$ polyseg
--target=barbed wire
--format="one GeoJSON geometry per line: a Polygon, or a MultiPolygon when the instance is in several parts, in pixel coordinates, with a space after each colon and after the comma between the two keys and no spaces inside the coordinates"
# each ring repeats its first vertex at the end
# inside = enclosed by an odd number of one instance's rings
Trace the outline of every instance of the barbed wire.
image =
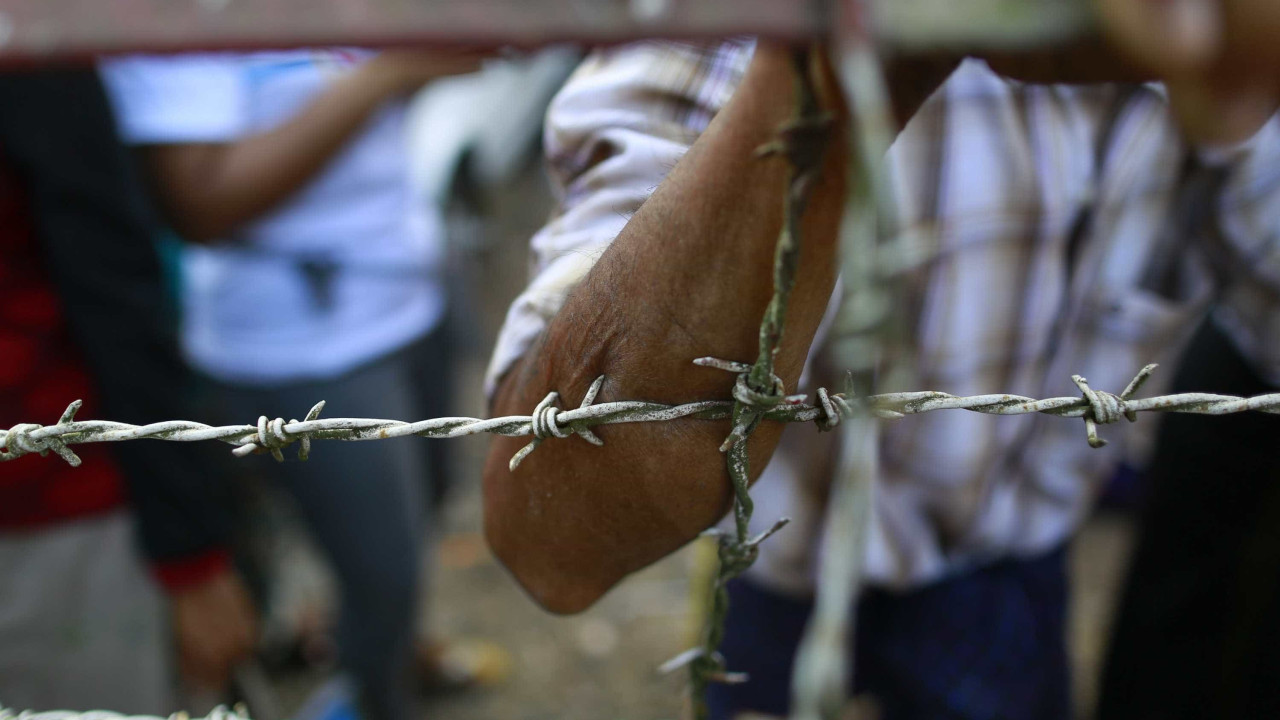
{"type": "MultiPolygon", "coordinates": [[[[769,412],[788,402],[784,381],[775,372],[775,362],[786,325],[786,315],[800,259],[802,218],[821,173],[835,118],[822,110],[810,72],[814,58],[812,48],[792,49],[790,56],[794,88],[792,117],[778,129],[775,140],[757,149],[756,158],[779,156],[787,161],[787,179],[783,202],[783,221],[776,240],[773,262],[773,292],[759,325],[757,358],[752,365],[706,357],[693,362],[737,374],[733,390],[732,429],[720,447],[733,490],[734,532],[709,531],[717,543],[717,571],[711,580],[701,645],[665,664],[665,669],[689,665],[691,706],[695,720],[706,720],[710,714],[705,693],[711,682],[734,683],[746,681],[745,674],[730,672],[719,648],[724,636],[729,606],[728,583],[754,565],[761,543],[788,523],[788,517],[776,521],[772,528],[752,538],[749,528],[755,506],[750,494],[749,438],[769,412]]],[[[825,403],[826,425],[833,426],[840,421],[836,405],[825,403]]]]}
{"type": "MultiPolygon", "coordinates": [[[[911,347],[901,303],[894,296],[905,288],[900,276],[885,271],[884,257],[898,255],[909,236],[896,231],[899,215],[886,164],[895,124],[885,74],[872,40],[863,30],[843,35],[836,48],[839,83],[853,114],[846,139],[848,163],[845,202],[838,235],[841,278],[846,287],[833,323],[829,352],[837,367],[846,368],[848,389],[871,397],[876,391],[884,348],[896,342],[903,350],[911,347]]],[[[791,678],[791,720],[834,720],[844,716],[849,686],[857,660],[847,649],[853,647],[857,627],[853,608],[860,591],[873,485],[878,464],[879,427],[872,413],[862,404],[842,423],[839,453],[822,522],[814,606],[798,645],[791,678]]],[[[900,388],[915,381],[904,368],[891,366],[888,373],[900,388]]]]}
{"type": "MultiPolygon", "coordinates": [[[[863,117],[851,146],[857,164],[842,235],[842,275],[846,283],[837,354],[850,371],[844,392],[834,393],[819,387],[811,403],[806,395],[789,395],[773,369],[799,256],[801,218],[823,154],[830,119],[819,111],[807,76],[808,53],[799,52],[794,56],[797,81],[796,115],[758,155],[781,154],[791,163],[783,224],[774,258],[774,294],[761,322],[758,358],[752,364],[702,357],[693,363],[737,374],[731,399],[672,405],[640,401],[595,402],[607,379],[598,376],[576,409],[560,408],[558,392],[549,392],[529,415],[492,418],[446,417],[413,422],[362,418],[319,418],[326,403],[320,401],[301,420],[259,417],[256,424],[219,426],[179,420],[140,425],[100,420],[76,421],[81,401],[72,402],[54,425],[22,423],[0,433],[0,462],[51,451],[73,466],[82,464],[71,445],[148,439],[179,442],[220,441],[234,446],[237,457],[264,452],[283,462],[283,450],[297,442],[300,461],[309,458],[312,440],[361,441],[406,437],[451,438],[483,434],[532,438],[508,462],[512,471],[547,439],[577,436],[594,445],[605,444],[593,429],[602,425],[672,421],[682,418],[731,421],[731,431],[720,447],[733,488],[734,532],[708,531],[717,541],[719,566],[712,585],[702,643],[661,666],[667,672],[688,666],[696,717],[706,717],[704,693],[709,682],[744,682],[746,675],[729,671],[719,649],[728,608],[727,583],[753,564],[761,543],[788,523],[784,517],[758,536],[747,535],[754,505],[749,494],[748,438],[761,422],[813,422],[824,432],[844,425],[846,445],[853,448],[836,480],[827,528],[840,553],[826,553],[839,564],[825,569],[813,625],[805,634],[822,642],[801,648],[796,669],[797,718],[830,718],[843,694],[842,640],[853,630],[848,616],[858,585],[861,538],[868,510],[876,447],[874,419],[892,419],[941,410],[959,410],[994,415],[1042,414],[1083,419],[1088,444],[1096,449],[1105,445],[1097,426],[1136,419],[1139,412],[1172,412],[1217,415],[1251,411],[1280,414],[1280,393],[1249,397],[1196,393],[1133,398],[1157,366],[1146,365],[1119,394],[1093,389],[1079,374],[1071,377],[1082,395],[1040,399],[1010,394],[958,396],[936,390],[870,394],[868,376],[880,357],[875,350],[892,329],[885,274],[878,269],[876,218],[894,215],[879,159],[887,147],[888,105],[878,84],[883,76],[874,56],[861,52],[860,82],[847,87],[863,117]]],[[[122,720],[114,713],[12,713],[0,707],[0,720],[122,720]]],[[[217,709],[206,720],[245,720],[243,714],[217,709]]]]}
{"type": "MultiPolygon", "coordinates": [[[[283,461],[282,449],[299,442],[299,459],[307,460],[312,440],[363,441],[404,437],[451,438],[483,434],[533,438],[510,460],[513,468],[546,438],[578,435],[598,446],[604,442],[590,430],[597,426],[630,423],[666,422],[682,418],[709,420],[731,419],[734,401],[705,401],[676,405],[637,401],[623,401],[594,404],[590,401],[606,379],[601,375],[579,409],[564,410],[555,406],[557,393],[548,394],[532,415],[491,418],[445,417],[412,422],[362,418],[318,418],[323,402],[317,403],[305,421],[261,418],[253,425],[212,426],[182,419],[139,426],[106,420],[73,420],[81,401],[73,402],[55,425],[23,423],[0,432],[0,463],[26,455],[55,453],[75,467],[81,463],[69,445],[150,439],[180,442],[220,441],[237,447],[231,452],[239,456],[267,452],[283,461]]],[[[891,392],[860,399],[849,392],[833,393],[819,387],[812,402],[804,395],[786,395],[773,407],[761,412],[760,420],[780,422],[815,422],[821,430],[830,430],[860,407],[879,419],[894,419],[941,410],[961,410],[990,415],[1040,414],[1085,419],[1087,440],[1096,448],[1106,444],[1097,433],[1097,426],[1136,418],[1136,413],[1157,412],[1221,415],[1253,411],[1280,415],[1280,393],[1247,397],[1202,393],[1186,393],[1139,398],[1131,397],[1157,366],[1145,366],[1125,390],[1118,395],[1089,388],[1085,378],[1073,376],[1083,395],[1039,399],[1011,394],[959,396],[937,391],[891,392]]],[[[695,364],[739,368],[750,366],[702,357],[695,364]]]]}
{"type": "MultiPolygon", "coordinates": [[[[99,710],[91,711],[34,711],[28,710],[20,711],[0,706],[0,720],[166,720],[159,716],[131,715],[99,710]]],[[[186,712],[178,712],[167,716],[167,720],[249,720],[249,713],[243,704],[237,704],[233,710],[221,705],[216,707],[203,717],[193,718],[186,712]]]]}

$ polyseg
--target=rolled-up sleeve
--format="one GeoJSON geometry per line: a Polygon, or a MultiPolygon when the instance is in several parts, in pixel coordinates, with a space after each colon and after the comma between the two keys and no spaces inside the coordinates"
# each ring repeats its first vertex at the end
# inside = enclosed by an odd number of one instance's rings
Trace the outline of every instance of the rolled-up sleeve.
{"type": "Polygon", "coordinates": [[[552,178],[560,201],[553,219],[532,238],[532,281],[511,305],[497,340],[485,378],[486,393],[491,395],[498,381],[545,330],[573,288],[587,275],[595,262],[725,104],[742,77],[755,45],[748,39],[710,45],[644,42],[596,52],[586,59],[548,107],[544,142],[552,178]]]}

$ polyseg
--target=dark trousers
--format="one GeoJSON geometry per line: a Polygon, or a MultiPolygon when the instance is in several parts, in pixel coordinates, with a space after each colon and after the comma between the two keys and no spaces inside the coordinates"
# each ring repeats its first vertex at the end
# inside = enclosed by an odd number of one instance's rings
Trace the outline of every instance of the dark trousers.
{"type": "MultiPolygon", "coordinates": [[[[1145,480],[1148,494],[1138,540],[1116,619],[1101,689],[1098,716],[1101,720],[1185,720],[1204,718],[1280,718],[1280,462],[1280,416],[1249,413],[1219,417],[1172,414],[1163,420],[1155,456],[1145,480]]],[[[1275,391],[1254,373],[1218,329],[1207,323],[1193,340],[1173,384],[1175,392],[1204,391],[1247,396],[1275,391]]]]}
{"type": "MultiPolygon", "coordinates": [[[[1067,590],[1064,548],[1035,558],[1008,560],[949,578],[906,594],[869,589],[858,604],[853,693],[871,695],[879,707],[881,720],[1067,720],[1070,716],[1069,675],[1065,638],[1067,590]]],[[[731,671],[747,671],[751,679],[742,686],[714,685],[709,698],[712,718],[727,720],[742,711],[787,715],[794,655],[813,605],[812,601],[774,593],[742,577],[730,584],[730,614],[723,651],[731,671]]]]}
{"type": "MultiPolygon", "coordinates": [[[[338,631],[339,662],[360,684],[363,704],[373,720],[407,720],[412,713],[411,660],[419,602],[424,540],[431,507],[446,481],[445,440],[409,438],[380,441],[343,442],[316,441],[309,462],[297,461],[295,448],[286,448],[284,463],[277,463],[266,455],[235,460],[234,470],[268,477],[280,483],[295,499],[303,517],[337,577],[341,603],[338,631]]],[[[406,348],[333,379],[260,387],[213,383],[209,409],[223,422],[253,423],[259,415],[300,419],[317,400],[326,400],[324,416],[381,418],[414,421],[447,414],[451,379],[447,330],[439,329],[406,348]]]]}

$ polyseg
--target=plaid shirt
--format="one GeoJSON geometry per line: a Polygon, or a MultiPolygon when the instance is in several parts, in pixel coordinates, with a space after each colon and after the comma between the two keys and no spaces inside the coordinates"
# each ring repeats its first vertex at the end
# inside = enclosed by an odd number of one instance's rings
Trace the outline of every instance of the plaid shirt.
{"type": "MultiPolygon", "coordinates": [[[[978,60],[966,61],[912,119],[889,153],[903,222],[927,243],[923,261],[905,271],[917,388],[967,395],[1005,392],[1037,397],[1078,394],[1070,375],[1083,374],[1096,389],[1121,390],[1145,362],[1172,360],[1209,307],[1217,303],[1217,318],[1264,373],[1280,378],[1280,121],[1273,121],[1241,147],[1192,150],[1179,138],[1160,86],[1036,86],[1003,80],[978,60]]],[[[891,587],[912,587],[997,558],[1038,554],[1062,544],[1079,524],[1103,479],[1136,444],[1134,430],[1112,425],[1103,432],[1112,443],[1102,451],[1087,447],[1081,422],[1042,416],[1001,417],[945,410],[885,424],[866,570],[870,582],[891,587]]],[[[511,307],[488,371],[488,388],[531,344],[598,257],[729,98],[750,62],[752,44],[739,41],[716,46],[646,43],[604,50],[589,58],[550,105],[545,142],[562,201],[558,214],[533,239],[534,279],[511,307]]],[[[754,493],[762,526],[787,513],[798,521],[764,546],[756,575],[781,590],[810,587],[831,436],[792,426],[754,493]]],[[[811,355],[811,367],[821,367],[821,338],[811,355]]]]}

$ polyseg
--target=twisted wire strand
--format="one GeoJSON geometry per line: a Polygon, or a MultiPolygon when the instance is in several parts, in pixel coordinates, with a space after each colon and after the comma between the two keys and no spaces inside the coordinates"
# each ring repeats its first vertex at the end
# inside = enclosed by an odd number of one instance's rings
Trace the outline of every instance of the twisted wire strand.
{"type": "MultiPolygon", "coordinates": [[[[0,720],[165,720],[158,716],[136,715],[132,716],[114,712],[97,710],[81,712],[75,711],[43,711],[39,712],[27,710],[20,711],[0,706],[0,720]]],[[[179,712],[168,716],[167,720],[249,720],[247,709],[242,705],[237,705],[233,710],[223,706],[217,706],[206,716],[199,718],[192,718],[185,712],[179,712]]]]}
{"type": "MultiPolygon", "coordinates": [[[[548,394],[531,415],[490,418],[444,417],[411,422],[358,418],[318,418],[324,403],[317,403],[302,421],[260,418],[254,425],[213,426],[181,419],[138,426],[105,420],[74,420],[81,401],[73,402],[55,425],[21,423],[0,432],[0,463],[28,454],[54,452],[75,467],[81,463],[69,445],[149,439],[183,442],[219,441],[236,446],[235,455],[268,452],[283,461],[282,448],[300,443],[299,457],[305,460],[313,440],[364,441],[404,437],[451,438],[483,434],[533,438],[512,459],[513,468],[544,440],[577,435],[598,446],[604,443],[590,429],[600,425],[669,421],[681,418],[716,420],[731,418],[733,401],[706,401],[675,405],[638,401],[593,403],[605,378],[599,377],[579,408],[566,410],[556,407],[557,393],[548,394]]],[[[1143,412],[1171,412],[1210,415],[1224,415],[1250,411],[1280,414],[1280,393],[1243,397],[1202,393],[1186,393],[1135,399],[1130,396],[1156,367],[1150,364],[1120,395],[1089,389],[1083,378],[1076,377],[1083,396],[1038,399],[1010,394],[959,396],[933,391],[883,393],[864,398],[819,389],[814,403],[807,402],[805,396],[789,395],[762,413],[762,419],[783,422],[815,422],[821,430],[833,429],[858,406],[883,420],[942,410],[960,410],[995,415],[1045,414],[1060,417],[1085,419],[1091,445],[1098,447],[1106,443],[1089,427],[1130,419],[1143,412]]]]}

